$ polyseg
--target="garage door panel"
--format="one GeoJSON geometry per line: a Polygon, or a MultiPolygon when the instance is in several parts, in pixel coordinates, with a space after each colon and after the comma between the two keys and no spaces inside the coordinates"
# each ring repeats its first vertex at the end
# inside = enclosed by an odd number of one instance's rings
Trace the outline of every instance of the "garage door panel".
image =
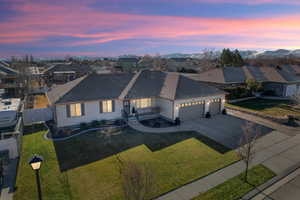
{"type": "Polygon", "coordinates": [[[179,110],[179,117],[182,121],[186,121],[187,120],[199,118],[203,117],[204,113],[204,104],[197,104],[199,105],[195,105],[183,107],[182,106],[179,110]]]}
{"type": "Polygon", "coordinates": [[[221,110],[221,102],[219,101],[217,102],[211,102],[210,104],[210,108],[209,111],[210,109],[210,114],[213,115],[219,114],[221,110]]]}

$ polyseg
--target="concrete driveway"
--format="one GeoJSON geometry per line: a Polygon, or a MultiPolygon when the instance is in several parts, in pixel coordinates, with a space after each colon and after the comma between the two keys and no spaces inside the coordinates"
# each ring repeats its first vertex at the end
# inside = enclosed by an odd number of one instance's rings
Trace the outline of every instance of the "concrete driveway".
{"type": "MultiPolygon", "coordinates": [[[[185,122],[182,123],[182,126],[190,127],[194,130],[196,130],[202,134],[229,148],[234,149],[238,147],[240,139],[243,133],[243,129],[242,128],[247,121],[239,118],[228,115],[216,115],[209,119],[204,118],[200,119],[197,119],[185,122]]],[[[261,131],[260,136],[266,135],[274,130],[267,127],[257,124],[254,125],[261,131]]]]}

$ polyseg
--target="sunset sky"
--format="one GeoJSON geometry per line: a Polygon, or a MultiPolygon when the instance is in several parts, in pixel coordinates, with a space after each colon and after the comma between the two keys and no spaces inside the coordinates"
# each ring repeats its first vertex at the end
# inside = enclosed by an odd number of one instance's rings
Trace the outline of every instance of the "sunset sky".
{"type": "Polygon", "coordinates": [[[134,54],[141,55],[145,54],[192,53],[200,52],[203,48],[218,49],[226,47],[244,49],[277,49],[281,48],[292,49],[300,49],[300,0],[0,0],[0,57],[20,56],[26,54],[33,54],[34,56],[51,57],[70,55],[95,56],[115,56],[123,54],[134,54]]]}

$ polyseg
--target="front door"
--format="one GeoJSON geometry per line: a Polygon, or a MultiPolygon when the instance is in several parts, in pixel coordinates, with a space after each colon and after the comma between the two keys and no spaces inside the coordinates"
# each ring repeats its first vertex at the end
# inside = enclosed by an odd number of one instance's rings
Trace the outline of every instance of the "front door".
{"type": "Polygon", "coordinates": [[[124,112],[128,115],[130,115],[130,101],[128,100],[124,100],[123,103],[124,112]]]}

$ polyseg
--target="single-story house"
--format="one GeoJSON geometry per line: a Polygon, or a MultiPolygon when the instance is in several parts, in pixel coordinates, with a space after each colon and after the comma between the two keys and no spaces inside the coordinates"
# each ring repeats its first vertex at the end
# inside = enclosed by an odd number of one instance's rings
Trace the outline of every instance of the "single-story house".
{"type": "Polygon", "coordinates": [[[90,122],[94,120],[110,120],[119,119],[133,115],[137,113],[139,116],[143,116],[156,114],[168,120],[174,121],[177,117],[182,121],[203,117],[208,111],[212,116],[220,113],[224,109],[225,96],[225,92],[204,83],[201,83],[176,73],[170,73],[144,70],[134,74],[130,73],[114,74],[98,74],[94,73],[77,79],[62,85],[58,85],[48,91],[47,96],[53,110],[55,120],[57,127],[62,127],[78,125],[82,122],[90,122]]]}
{"type": "Polygon", "coordinates": [[[76,79],[85,75],[92,72],[92,68],[88,65],[82,64],[69,63],[65,64],[55,64],[43,71],[43,76],[47,85],[50,86],[53,84],[63,84],[76,79]]]}
{"type": "Polygon", "coordinates": [[[264,91],[272,91],[276,96],[285,97],[289,97],[300,93],[300,66],[294,65],[283,65],[285,66],[269,67],[266,66],[262,67],[249,66],[237,67],[223,67],[217,68],[203,72],[199,74],[193,74],[185,75],[192,79],[203,82],[210,83],[220,88],[224,88],[235,87],[235,86],[245,84],[247,79],[253,79],[262,84],[264,91]]]}

